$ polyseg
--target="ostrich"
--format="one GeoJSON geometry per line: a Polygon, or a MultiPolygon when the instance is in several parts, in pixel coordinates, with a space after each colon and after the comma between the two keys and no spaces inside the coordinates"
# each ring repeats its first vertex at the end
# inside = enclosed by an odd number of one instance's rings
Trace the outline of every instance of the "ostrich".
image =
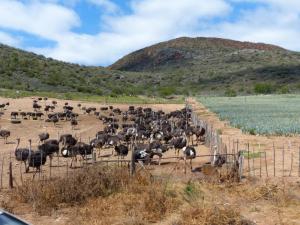
{"type": "Polygon", "coordinates": [[[139,144],[134,147],[134,158],[135,162],[138,162],[142,165],[140,166],[144,166],[144,164],[149,164],[151,160],[150,158],[150,154],[148,153],[147,152],[147,145],[141,144],[139,144]]]}
{"type": "Polygon", "coordinates": [[[72,119],[71,122],[72,129],[73,131],[78,124],[78,121],[74,119],[72,119]]]}
{"type": "Polygon", "coordinates": [[[73,134],[63,134],[65,135],[61,135],[59,141],[60,142],[62,142],[63,146],[72,146],[76,144],[77,142],[77,140],[71,135],[73,134]]]}
{"type": "Polygon", "coordinates": [[[206,132],[206,131],[203,127],[199,128],[201,127],[196,127],[198,128],[195,128],[194,132],[196,136],[196,140],[197,144],[199,141],[200,143],[202,139],[203,139],[206,132]]]}
{"type": "Polygon", "coordinates": [[[50,160],[50,168],[52,165],[53,154],[56,153],[58,156],[59,152],[59,146],[57,142],[57,144],[53,142],[48,142],[43,144],[39,146],[38,145],[38,150],[40,151],[47,156],[49,156],[50,160]]]}
{"type": "Polygon", "coordinates": [[[45,132],[46,133],[41,133],[37,136],[39,136],[39,141],[42,142],[43,142],[49,139],[49,133],[45,132]]]}
{"type": "Polygon", "coordinates": [[[101,153],[101,149],[102,149],[106,142],[106,139],[104,138],[97,138],[92,140],[91,139],[90,145],[94,148],[98,149],[98,157],[100,157],[101,153]]]}
{"type": "Polygon", "coordinates": [[[7,130],[1,130],[0,128],[0,138],[1,136],[4,140],[4,143],[7,144],[7,140],[9,136],[10,138],[11,132],[7,130]]]}
{"type": "Polygon", "coordinates": [[[115,146],[115,148],[114,148],[118,156],[122,156],[121,157],[123,160],[125,156],[127,156],[129,151],[127,146],[126,146],[122,144],[115,146]]]}
{"type": "Polygon", "coordinates": [[[69,146],[65,148],[62,149],[62,156],[66,158],[68,157],[72,157],[71,163],[70,167],[72,168],[72,166],[73,162],[77,155],[81,155],[81,156],[83,160],[87,158],[86,157],[87,155],[91,155],[93,152],[93,148],[91,145],[80,142],[78,142],[73,146],[69,146]]]}
{"type": "Polygon", "coordinates": [[[185,135],[182,136],[177,138],[172,139],[171,142],[171,143],[174,147],[175,151],[175,155],[179,155],[179,153],[180,149],[181,149],[187,146],[187,139],[185,135]]]}
{"type": "MultiPolygon", "coordinates": [[[[185,165],[186,167],[186,160],[190,160],[190,167],[192,170],[192,160],[196,158],[196,152],[195,148],[191,146],[186,146],[188,147],[183,147],[183,149],[181,150],[183,150],[185,165]]],[[[186,170],[185,171],[186,173],[186,170]]]]}
{"type": "Polygon", "coordinates": [[[17,145],[15,149],[15,157],[17,161],[20,161],[24,163],[25,167],[25,171],[27,172],[27,163],[26,163],[30,154],[32,153],[30,149],[24,148],[18,148],[20,143],[20,139],[18,137],[17,141],[17,145]]]}
{"type": "Polygon", "coordinates": [[[153,156],[158,156],[159,158],[158,164],[161,165],[161,159],[163,155],[167,150],[168,152],[168,147],[164,145],[162,145],[159,141],[155,141],[149,144],[147,152],[150,154],[150,159],[152,159],[155,157],[153,156]]]}
{"type": "Polygon", "coordinates": [[[46,163],[46,154],[41,151],[32,151],[31,148],[31,140],[29,140],[30,148],[29,147],[28,164],[26,170],[26,172],[29,172],[29,168],[31,167],[36,168],[36,171],[40,171],[40,167],[46,163]]]}

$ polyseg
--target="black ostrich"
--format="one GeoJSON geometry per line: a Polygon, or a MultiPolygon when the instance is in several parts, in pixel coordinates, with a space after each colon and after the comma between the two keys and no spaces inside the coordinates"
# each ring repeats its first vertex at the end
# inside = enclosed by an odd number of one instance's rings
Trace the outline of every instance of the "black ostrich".
{"type": "Polygon", "coordinates": [[[26,163],[31,152],[30,149],[26,148],[18,148],[20,143],[20,139],[17,139],[17,145],[15,149],[15,156],[16,160],[24,163],[25,167],[25,171],[27,171],[27,163],[26,163]]]}
{"type": "Polygon", "coordinates": [[[59,141],[60,142],[61,142],[63,146],[74,146],[77,142],[77,140],[71,135],[73,134],[63,134],[65,135],[61,135],[59,141]]]}
{"type": "Polygon", "coordinates": [[[31,140],[29,140],[29,149],[28,160],[28,164],[26,168],[26,173],[29,172],[30,167],[35,168],[37,173],[38,170],[39,171],[40,171],[40,167],[46,163],[46,154],[41,151],[33,151],[31,147],[31,140]]]}
{"type": "Polygon", "coordinates": [[[124,158],[124,157],[128,155],[129,150],[128,147],[122,144],[115,146],[115,151],[119,157],[120,156],[123,160],[124,158]]]}
{"type": "Polygon", "coordinates": [[[10,137],[11,133],[9,130],[0,130],[0,138],[1,136],[4,140],[4,144],[7,144],[7,139],[10,137]]]}
{"type": "Polygon", "coordinates": [[[36,168],[36,172],[39,171],[40,171],[42,165],[45,165],[46,161],[46,154],[41,151],[37,151],[33,152],[33,153],[29,155],[28,160],[28,166],[26,170],[26,172],[29,172],[29,168],[32,167],[32,168],[36,168]]]}
{"type": "Polygon", "coordinates": [[[79,155],[81,156],[83,160],[87,158],[86,157],[87,155],[91,155],[93,152],[93,148],[91,145],[80,142],[78,142],[73,146],[69,146],[65,148],[62,149],[62,156],[66,158],[70,157],[72,158],[70,167],[72,168],[72,165],[75,158],[76,161],[77,155],[79,155]]]}
{"type": "Polygon", "coordinates": [[[98,150],[98,156],[99,158],[101,154],[101,150],[104,146],[106,142],[106,139],[103,137],[99,137],[101,138],[97,138],[90,141],[90,145],[94,148],[98,150]]]}
{"type": "Polygon", "coordinates": [[[179,155],[179,153],[180,149],[181,149],[187,146],[187,140],[186,136],[182,135],[184,136],[177,138],[173,138],[175,139],[171,140],[171,143],[174,147],[175,151],[175,155],[179,155]]]}
{"type": "Polygon", "coordinates": [[[147,151],[148,150],[148,146],[143,144],[139,144],[134,147],[134,158],[135,162],[139,162],[143,167],[144,165],[145,164],[149,164],[151,160],[150,155],[147,151]]]}
{"type": "Polygon", "coordinates": [[[38,150],[47,156],[49,156],[50,162],[50,168],[52,165],[53,154],[56,153],[58,156],[59,152],[59,144],[57,143],[52,142],[48,142],[38,146],[38,150]]]}
{"type": "Polygon", "coordinates": [[[50,136],[49,133],[45,132],[43,133],[41,133],[37,136],[39,136],[39,141],[42,142],[43,142],[49,139],[50,136]]]}

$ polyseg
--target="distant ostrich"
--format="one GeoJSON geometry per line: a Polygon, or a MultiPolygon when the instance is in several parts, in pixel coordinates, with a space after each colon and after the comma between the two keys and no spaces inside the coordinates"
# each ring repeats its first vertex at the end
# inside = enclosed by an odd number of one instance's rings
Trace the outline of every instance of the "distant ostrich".
{"type": "Polygon", "coordinates": [[[17,141],[17,145],[15,149],[15,157],[17,161],[20,161],[24,163],[25,167],[25,171],[27,172],[27,163],[26,163],[30,154],[30,149],[26,148],[18,148],[20,143],[20,139],[18,137],[17,141]]]}
{"type": "Polygon", "coordinates": [[[78,124],[78,121],[74,119],[72,119],[71,122],[72,130],[74,130],[78,124]]]}
{"type": "Polygon", "coordinates": [[[9,136],[10,138],[11,132],[7,130],[1,130],[0,128],[0,138],[1,136],[4,140],[4,143],[7,144],[7,140],[9,136]]]}
{"type": "Polygon", "coordinates": [[[43,133],[41,133],[37,136],[39,136],[39,141],[42,142],[43,142],[49,139],[50,135],[49,137],[49,133],[45,132],[43,133]]]}

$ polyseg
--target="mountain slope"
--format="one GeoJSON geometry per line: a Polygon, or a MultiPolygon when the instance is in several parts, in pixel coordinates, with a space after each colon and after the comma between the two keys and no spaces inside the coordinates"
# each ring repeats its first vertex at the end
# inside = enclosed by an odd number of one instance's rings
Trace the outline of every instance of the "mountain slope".
{"type": "Polygon", "coordinates": [[[300,80],[300,53],[289,51],[277,46],[259,43],[242,42],[217,38],[179,38],[169,41],[160,43],[140,50],[132,53],[124,57],[109,67],[116,70],[159,73],[164,79],[168,80],[169,87],[178,84],[178,86],[187,85],[191,93],[200,92],[208,93],[206,92],[220,93],[229,88],[234,89],[242,93],[251,93],[256,83],[264,82],[272,84],[276,89],[280,89],[284,85],[289,85],[289,88],[293,90],[299,88],[300,80]]]}
{"type": "Polygon", "coordinates": [[[276,46],[258,43],[242,42],[217,38],[188,38],[184,37],[160,43],[134,52],[124,57],[109,67],[116,70],[135,71],[157,71],[181,65],[194,61],[207,61],[216,60],[223,57],[226,62],[226,57],[230,57],[233,55],[259,53],[266,51],[279,52],[288,52],[282,48],[276,46]]]}
{"type": "Polygon", "coordinates": [[[300,53],[292,52],[276,46],[264,44],[258,44],[246,42],[240,42],[215,38],[179,38],[142,49],[126,56],[108,68],[98,67],[90,67],[67,63],[55,60],[0,44],[0,88],[34,91],[73,92],[80,92],[107,95],[159,95],[164,96],[172,94],[222,94],[230,88],[242,94],[253,93],[254,87],[257,83],[270,83],[275,91],[282,89],[296,91],[300,91],[300,53]]]}

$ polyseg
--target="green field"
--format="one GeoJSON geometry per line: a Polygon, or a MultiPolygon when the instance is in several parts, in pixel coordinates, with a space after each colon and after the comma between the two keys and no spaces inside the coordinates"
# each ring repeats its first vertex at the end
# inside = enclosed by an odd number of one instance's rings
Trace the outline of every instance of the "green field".
{"type": "Polygon", "coordinates": [[[300,95],[267,95],[263,96],[257,96],[223,97],[199,97],[198,100],[212,111],[218,114],[221,120],[228,120],[232,126],[242,129],[243,132],[252,134],[273,135],[283,135],[300,134],[300,95]]]}
{"type": "Polygon", "coordinates": [[[55,98],[59,99],[72,100],[92,102],[110,103],[129,104],[184,104],[184,99],[181,95],[173,99],[169,99],[158,97],[135,96],[131,96],[121,95],[113,97],[109,96],[97,95],[83,93],[75,92],[62,93],[48,92],[39,92],[19,91],[7,89],[0,89],[0,96],[8,98],[17,98],[37,96],[42,97],[55,98]]]}

